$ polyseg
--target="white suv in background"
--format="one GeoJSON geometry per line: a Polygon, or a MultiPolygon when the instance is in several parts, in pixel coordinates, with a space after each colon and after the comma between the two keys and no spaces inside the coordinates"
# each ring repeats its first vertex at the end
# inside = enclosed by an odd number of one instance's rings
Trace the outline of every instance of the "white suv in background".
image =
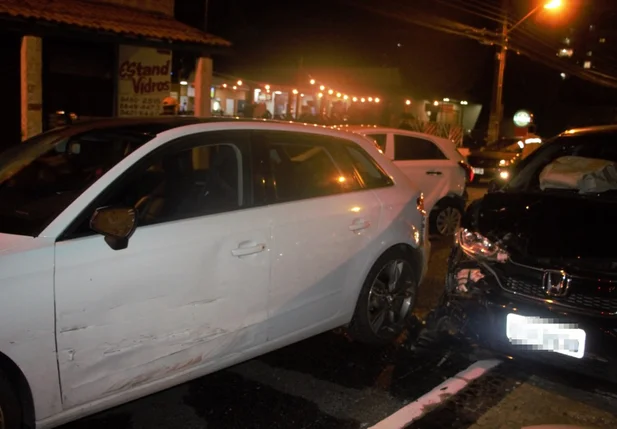
{"type": "Polygon", "coordinates": [[[463,157],[457,150],[453,142],[444,138],[422,133],[392,128],[373,126],[345,126],[340,129],[364,135],[375,140],[385,155],[411,179],[420,189],[424,194],[426,207],[430,214],[430,222],[431,232],[445,236],[452,236],[459,225],[465,206],[467,197],[465,184],[473,178],[472,170],[463,157]]]}

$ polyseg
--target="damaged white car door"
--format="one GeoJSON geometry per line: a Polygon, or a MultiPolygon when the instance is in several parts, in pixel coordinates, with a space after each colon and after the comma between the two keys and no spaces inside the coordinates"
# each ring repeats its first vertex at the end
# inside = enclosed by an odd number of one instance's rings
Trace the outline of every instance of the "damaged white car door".
{"type": "Polygon", "coordinates": [[[112,395],[121,394],[157,381],[165,388],[190,371],[196,376],[265,343],[270,263],[268,252],[271,232],[265,209],[255,206],[252,192],[247,192],[250,164],[247,133],[242,131],[225,131],[186,136],[141,159],[110,185],[56,245],[55,280],[57,348],[64,409],[70,408],[112,395]],[[101,207],[136,207],[137,225],[125,248],[109,241],[89,228],[90,215],[101,207]]]}

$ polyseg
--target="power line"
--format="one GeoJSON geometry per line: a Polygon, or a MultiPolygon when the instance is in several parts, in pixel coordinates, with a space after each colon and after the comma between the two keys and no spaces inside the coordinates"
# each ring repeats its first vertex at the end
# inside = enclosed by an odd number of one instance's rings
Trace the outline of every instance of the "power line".
{"type": "MultiPolygon", "coordinates": [[[[541,63],[549,67],[597,84],[617,88],[617,78],[608,74],[582,69],[578,66],[559,59],[555,56],[560,47],[551,44],[539,36],[539,32],[535,32],[522,26],[516,30],[512,36],[509,44],[510,49],[518,52],[537,62],[541,63]],[[539,45],[543,45],[545,50],[541,51],[539,45]]],[[[403,14],[399,12],[388,12],[382,8],[366,5],[360,5],[356,2],[354,4],[372,12],[394,19],[400,20],[442,32],[475,40],[483,44],[501,46],[500,35],[491,30],[481,29],[449,19],[421,13],[403,14]]],[[[464,4],[473,6],[477,9],[470,12],[488,18],[494,21],[503,20],[504,15],[497,7],[484,4],[479,0],[466,0],[464,4]]],[[[437,0],[438,2],[452,7],[457,0],[437,0]]],[[[457,9],[466,9],[461,5],[464,3],[457,3],[457,9]]]]}

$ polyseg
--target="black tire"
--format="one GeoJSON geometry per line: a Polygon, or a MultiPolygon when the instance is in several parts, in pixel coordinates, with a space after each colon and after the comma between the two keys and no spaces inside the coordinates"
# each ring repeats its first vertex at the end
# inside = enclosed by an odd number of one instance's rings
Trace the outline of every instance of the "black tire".
{"type": "MultiPolygon", "coordinates": [[[[382,346],[387,345],[400,336],[406,327],[409,318],[412,314],[416,304],[418,291],[417,276],[413,259],[409,251],[397,247],[388,250],[377,260],[369,272],[360,292],[353,319],[348,328],[348,332],[354,340],[373,346],[382,346]],[[377,333],[371,324],[371,304],[373,285],[389,266],[394,263],[402,265],[405,272],[403,279],[403,289],[409,289],[410,298],[405,296],[404,300],[410,300],[409,304],[404,303],[398,316],[391,316],[399,319],[388,328],[378,329],[377,333]]],[[[388,313],[388,317],[395,312],[391,310],[388,313]]]]}
{"type": "Polygon", "coordinates": [[[6,378],[4,374],[0,371],[0,429],[21,429],[22,425],[22,412],[20,403],[14,391],[12,386],[6,378]]]}
{"type": "Polygon", "coordinates": [[[449,211],[457,213],[459,226],[463,215],[463,209],[459,205],[452,202],[441,202],[432,210],[429,219],[429,227],[432,234],[436,234],[443,237],[452,237],[458,228],[444,230],[442,225],[439,224],[439,216],[441,215],[445,216],[449,218],[449,211]]]}

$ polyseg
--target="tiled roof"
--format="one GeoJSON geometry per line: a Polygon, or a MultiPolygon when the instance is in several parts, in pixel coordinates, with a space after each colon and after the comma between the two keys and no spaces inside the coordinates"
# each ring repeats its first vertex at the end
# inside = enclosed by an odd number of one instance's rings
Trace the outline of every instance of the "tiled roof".
{"type": "Polygon", "coordinates": [[[231,43],[221,38],[201,31],[167,16],[112,4],[91,2],[82,0],[0,0],[0,17],[7,16],[69,25],[87,29],[105,31],[133,37],[143,37],[162,40],[224,47],[231,46],[231,43]]]}

